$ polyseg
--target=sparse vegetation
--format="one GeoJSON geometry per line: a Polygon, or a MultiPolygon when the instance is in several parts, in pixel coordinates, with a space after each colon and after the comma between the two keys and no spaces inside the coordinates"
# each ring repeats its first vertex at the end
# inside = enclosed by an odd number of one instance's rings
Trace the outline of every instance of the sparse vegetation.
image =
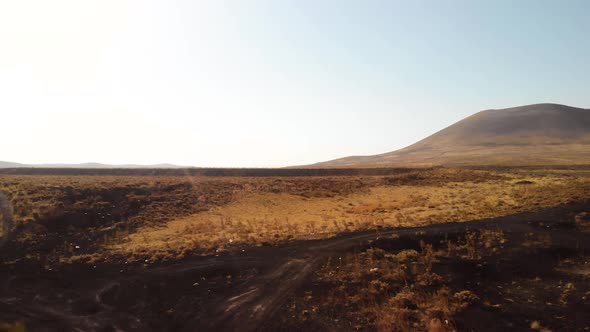
{"type": "Polygon", "coordinates": [[[0,175],[0,189],[7,197],[15,223],[10,240],[2,248],[0,278],[5,296],[0,299],[0,321],[17,322],[28,312],[23,323],[9,323],[8,328],[38,327],[49,320],[36,321],[35,317],[51,317],[54,329],[84,329],[96,319],[108,329],[160,330],[166,327],[190,326],[192,331],[232,325],[232,317],[258,317],[247,329],[403,331],[463,331],[485,324],[502,324],[503,329],[556,331],[565,324],[571,331],[587,328],[590,323],[574,315],[590,308],[589,267],[587,256],[590,178],[563,172],[528,172],[437,168],[408,171],[399,174],[303,177],[64,176],[0,175]],[[56,311],[44,311],[46,305],[56,311]],[[204,324],[213,317],[211,325],[204,324]]]}
{"type": "Polygon", "coordinates": [[[153,254],[168,256],[181,252],[204,252],[217,251],[245,244],[272,244],[294,239],[307,239],[329,237],[341,232],[398,227],[411,227],[453,221],[464,221],[495,217],[557,205],[582,196],[589,184],[580,180],[561,177],[539,177],[534,184],[519,185],[520,179],[488,172],[440,169],[395,177],[380,177],[349,179],[307,179],[300,181],[278,179],[247,186],[236,193],[228,204],[216,206],[208,210],[172,220],[164,225],[145,225],[118,243],[113,244],[110,249],[140,257],[153,254]]]}
{"type": "Polygon", "coordinates": [[[397,227],[412,227],[452,221],[464,221],[502,216],[556,205],[583,197],[590,184],[585,178],[558,175],[527,175],[478,170],[440,168],[420,170],[384,176],[324,177],[221,178],[164,176],[40,176],[6,175],[0,177],[0,190],[8,195],[14,216],[17,239],[29,248],[30,255],[36,255],[34,249],[51,244],[53,250],[43,259],[67,261],[96,261],[109,256],[120,255],[133,259],[165,260],[179,258],[189,253],[208,254],[238,246],[273,244],[296,239],[326,238],[342,232],[397,227]]]}
{"type": "MultiPolygon", "coordinates": [[[[587,261],[583,258],[556,260],[556,256],[546,254],[547,250],[563,247],[565,243],[556,244],[552,241],[536,241],[523,248],[514,241],[523,235],[518,232],[506,232],[506,228],[478,228],[477,230],[433,236],[420,231],[404,238],[403,243],[396,243],[401,237],[383,238],[356,252],[349,253],[336,259],[330,257],[314,275],[310,283],[283,308],[280,321],[276,325],[295,329],[320,330],[330,327],[336,330],[389,331],[451,331],[472,330],[474,326],[486,331],[500,328],[482,324],[494,324],[481,311],[491,311],[497,317],[514,321],[508,324],[515,330],[530,328],[539,331],[560,330],[554,325],[575,310],[590,306],[587,283],[575,276],[587,261]],[[468,319],[469,315],[483,317],[482,321],[468,319]],[[537,276],[531,279],[531,274],[543,274],[547,280],[537,276]],[[556,269],[565,272],[556,276],[556,269]],[[522,270],[513,264],[523,264],[522,270]],[[544,312],[545,305],[553,308],[544,312]],[[536,249],[530,256],[530,248],[536,249]],[[517,309],[521,316],[512,311],[517,309]],[[417,249],[404,249],[413,246],[417,249]]],[[[588,329],[589,322],[581,320],[566,324],[588,329]]],[[[551,237],[551,232],[543,233],[541,237],[551,237]]]]}

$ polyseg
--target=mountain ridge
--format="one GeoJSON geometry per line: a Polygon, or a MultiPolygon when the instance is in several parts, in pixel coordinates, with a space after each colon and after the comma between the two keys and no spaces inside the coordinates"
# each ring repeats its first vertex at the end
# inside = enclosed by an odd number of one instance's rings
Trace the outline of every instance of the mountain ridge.
{"type": "Polygon", "coordinates": [[[110,168],[187,168],[187,166],[182,166],[164,163],[158,164],[149,165],[131,164],[123,164],[119,165],[113,164],[106,164],[93,162],[81,163],[77,164],[57,163],[31,164],[15,163],[17,162],[0,161],[0,168],[93,168],[97,169],[110,168]]]}

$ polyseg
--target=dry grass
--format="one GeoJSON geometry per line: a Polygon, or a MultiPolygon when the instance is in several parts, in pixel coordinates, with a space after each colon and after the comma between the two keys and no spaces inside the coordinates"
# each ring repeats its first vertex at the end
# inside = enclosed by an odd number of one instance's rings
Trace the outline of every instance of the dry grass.
{"type": "Polygon", "coordinates": [[[173,220],[164,225],[142,227],[122,241],[108,248],[136,256],[193,251],[221,250],[236,245],[273,243],[293,239],[305,239],[325,237],[341,232],[388,227],[407,227],[454,221],[464,221],[501,216],[556,205],[581,197],[589,184],[582,179],[556,176],[532,176],[512,175],[508,177],[491,177],[469,181],[461,181],[463,176],[444,170],[445,181],[434,182],[430,180],[442,174],[435,174],[432,178],[424,177],[429,181],[417,179],[411,185],[388,178],[373,178],[354,190],[332,196],[290,193],[285,188],[265,191],[251,189],[239,190],[231,203],[173,220]]]}
{"type": "Polygon", "coordinates": [[[470,290],[452,290],[447,286],[445,277],[433,272],[433,266],[440,258],[478,261],[483,256],[493,254],[506,240],[502,231],[485,229],[479,231],[467,233],[464,238],[447,244],[453,250],[435,249],[431,243],[420,242],[420,250],[403,250],[396,253],[377,248],[369,248],[363,252],[348,254],[336,260],[329,259],[315,275],[313,280],[314,288],[320,293],[314,294],[312,290],[306,292],[304,298],[295,298],[289,307],[288,314],[297,321],[303,324],[329,319],[329,324],[361,330],[394,331],[457,331],[454,316],[471,305],[480,302],[479,297],[470,290]]]}
{"type": "Polygon", "coordinates": [[[531,174],[443,168],[383,176],[271,177],[258,178],[244,177],[130,176],[68,176],[0,175],[0,190],[8,196],[15,221],[17,240],[25,244],[31,257],[35,257],[35,248],[39,247],[39,255],[46,255],[44,247],[53,248],[49,256],[71,257],[94,262],[112,254],[143,258],[179,258],[185,253],[210,253],[238,245],[259,245],[290,240],[328,237],[340,232],[389,227],[405,227],[452,221],[462,221],[499,216],[556,205],[584,197],[590,186],[588,178],[556,173],[531,174]]]}
{"type": "Polygon", "coordinates": [[[5,332],[26,332],[26,328],[22,322],[8,323],[0,322],[0,331],[5,332]]]}
{"type": "Polygon", "coordinates": [[[435,272],[436,266],[442,260],[449,261],[482,262],[482,258],[486,258],[496,254],[508,240],[503,231],[498,229],[481,229],[476,231],[467,232],[452,240],[429,243],[419,240],[420,250],[407,249],[398,251],[388,251],[375,246],[357,253],[350,253],[336,259],[329,259],[315,274],[312,281],[313,289],[306,292],[306,296],[294,298],[288,311],[289,315],[304,326],[316,326],[319,322],[328,320],[330,325],[340,326],[344,330],[366,330],[389,331],[426,331],[430,332],[447,331],[457,331],[455,316],[467,308],[482,301],[471,289],[452,289],[452,280],[435,272]]]}

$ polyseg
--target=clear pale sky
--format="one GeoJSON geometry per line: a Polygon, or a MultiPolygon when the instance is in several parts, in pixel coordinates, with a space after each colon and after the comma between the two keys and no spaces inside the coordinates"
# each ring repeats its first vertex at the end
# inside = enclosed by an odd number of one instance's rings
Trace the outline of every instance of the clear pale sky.
{"type": "Polygon", "coordinates": [[[305,164],[346,156],[382,153],[404,147],[482,109],[501,108],[548,101],[590,109],[590,1],[521,1],[322,1],[318,0],[182,1],[45,1],[7,0],[0,3],[0,160],[28,163],[170,163],[199,166],[281,166],[305,164]]]}

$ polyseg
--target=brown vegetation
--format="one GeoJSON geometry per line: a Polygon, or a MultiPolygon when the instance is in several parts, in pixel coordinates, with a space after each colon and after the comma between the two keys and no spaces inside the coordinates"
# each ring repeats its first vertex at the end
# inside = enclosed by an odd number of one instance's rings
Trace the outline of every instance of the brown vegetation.
{"type": "Polygon", "coordinates": [[[245,330],[375,331],[528,330],[582,330],[590,326],[584,313],[590,310],[588,247],[590,178],[579,175],[581,170],[511,170],[438,168],[371,176],[273,177],[104,176],[0,175],[0,190],[7,195],[15,224],[0,253],[0,320],[2,328],[29,328],[33,330],[245,330]]]}
{"type": "Polygon", "coordinates": [[[320,178],[297,181],[282,179],[246,185],[233,196],[233,200],[227,204],[172,220],[164,225],[145,225],[109,249],[139,257],[155,255],[173,256],[180,252],[199,252],[218,251],[237,246],[251,244],[270,244],[295,239],[307,239],[328,237],[338,233],[370,229],[381,229],[395,227],[411,227],[453,221],[464,221],[501,216],[560,204],[583,196],[590,183],[578,179],[556,176],[525,177],[478,171],[440,169],[393,177],[383,177],[335,179],[320,178]]]}
{"type": "Polygon", "coordinates": [[[191,253],[207,254],[246,245],[274,244],[295,239],[308,239],[329,237],[338,233],[369,229],[418,226],[451,221],[465,221],[505,215],[552,206],[582,197],[590,185],[586,179],[559,174],[542,174],[536,175],[476,170],[438,168],[411,171],[389,176],[317,177],[274,177],[262,178],[240,177],[112,176],[40,176],[10,175],[0,176],[0,190],[8,195],[14,216],[16,243],[26,249],[29,258],[66,261],[79,260],[93,262],[117,255],[131,259],[175,259],[191,253]]]}
{"type": "Polygon", "coordinates": [[[540,331],[589,329],[590,322],[576,315],[589,309],[587,257],[583,255],[586,247],[572,244],[573,239],[583,241],[574,227],[561,231],[555,228],[565,225],[547,223],[510,231],[510,226],[505,224],[496,228],[483,228],[452,234],[448,233],[428,236],[426,232],[418,232],[413,236],[380,238],[358,252],[352,252],[339,257],[330,257],[313,276],[311,281],[281,310],[280,318],[270,329],[279,326],[287,329],[349,331],[455,331],[470,330],[487,331],[531,329],[540,331]],[[534,236],[548,240],[528,242],[525,246],[520,246],[520,241],[534,236]],[[542,230],[546,225],[551,231],[542,230]]]}

